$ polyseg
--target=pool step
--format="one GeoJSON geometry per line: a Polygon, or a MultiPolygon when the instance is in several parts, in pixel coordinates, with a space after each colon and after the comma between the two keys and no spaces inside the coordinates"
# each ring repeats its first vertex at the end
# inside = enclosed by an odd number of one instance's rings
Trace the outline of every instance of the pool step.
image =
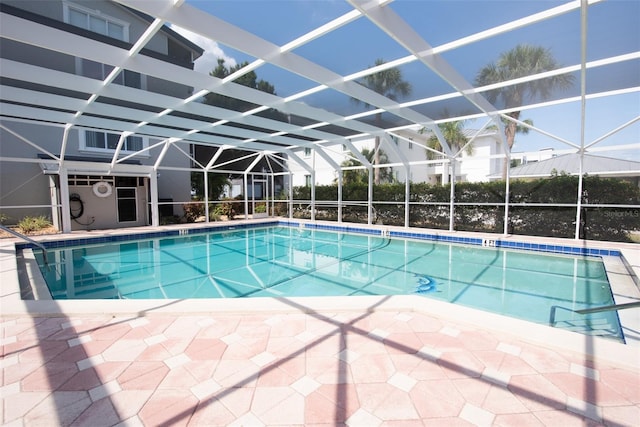
{"type": "Polygon", "coordinates": [[[592,318],[585,319],[578,319],[564,320],[556,322],[555,326],[559,328],[581,333],[586,335],[619,338],[619,325],[611,319],[603,317],[599,318],[592,318]]]}

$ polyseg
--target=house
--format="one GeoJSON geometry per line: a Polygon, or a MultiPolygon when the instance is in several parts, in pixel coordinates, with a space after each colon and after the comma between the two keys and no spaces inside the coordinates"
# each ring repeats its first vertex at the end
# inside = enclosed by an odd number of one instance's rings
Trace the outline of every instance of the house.
{"type": "MultiPolygon", "coordinates": [[[[136,89],[186,99],[192,92],[192,87],[131,71],[124,66],[120,69],[83,57],[60,53],[5,36],[1,40],[0,50],[3,84],[0,123],[0,211],[9,221],[17,221],[26,216],[44,215],[51,218],[56,226],[63,231],[141,226],[159,222],[157,215],[181,215],[181,201],[188,201],[191,187],[189,168],[192,161],[178,149],[151,135],[123,131],[110,118],[110,108],[115,105],[123,111],[140,111],[135,101],[136,89]],[[61,126],[37,113],[30,114],[39,118],[24,121],[22,111],[33,107],[20,101],[30,95],[35,105],[61,117],[68,116],[67,125],[61,126]],[[53,70],[57,78],[54,85],[39,77],[42,69],[53,70]],[[80,115],[90,116],[97,127],[75,124],[80,115]],[[156,213],[150,207],[152,202],[166,202],[156,213]],[[126,102],[110,93],[125,94],[126,102]],[[77,99],[77,104],[70,105],[69,99],[77,99]],[[163,169],[157,168],[161,160],[163,169]]],[[[140,49],[131,42],[144,38],[153,18],[111,1],[51,0],[47,1],[3,0],[0,9],[7,34],[24,23],[37,23],[53,37],[68,37],[71,44],[89,43],[109,49],[115,47],[176,66],[193,69],[193,62],[203,53],[202,49],[164,25],[149,37],[140,49]]]]}
{"type": "MultiPolygon", "coordinates": [[[[509,176],[513,179],[521,179],[523,180],[545,178],[550,177],[556,174],[580,175],[580,156],[576,153],[565,153],[542,160],[530,162],[511,168],[509,176]]],[[[586,175],[620,179],[633,183],[635,185],[640,186],[640,162],[590,154],[584,154],[582,160],[582,173],[586,175]]]]}
{"type": "MultiPolygon", "coordinates": [[[[387,137],[381,139],[380,147],[387,159],[386,164],[395,180],[399,182],[405,182],[408,172],[410,181],[416,183],[445,184],[451,181],[449,162],[442,162],[446,157],[437,155],[432,159],[428,159],[426,147],[430,134],[405,129],[391,134],[387,137]],[[403,164],[411,160],[412,166],[408,168],[403,164]]],[[[463,149],[457,156],[456,182],[473,182],[488,181],[492,175],[501,173],[502,163],[500,156],[502,148],[500,139],[496,130],[485,130],[481,131],[466,129],[463,134],[472,142],[472,152],[463,149]]],[[[311,148],[306,148],[300,157],[315,171],[315,185],[329,185],[337,182],[337,171],[325,157],[319,155],[311,148]]],[[[354,150],[362,152],[363,148],[373,152],[375,145],[375,138],[366,137],[352,140],[353,149],[345,144],[325,148],[324,152],[328,153],[332,162],[339,165],[351,158],[354,150]]],[[[288,165],[293,174],[293,186],[311,186],[311,175],[301,166],[292,162],[288,165]]]]}

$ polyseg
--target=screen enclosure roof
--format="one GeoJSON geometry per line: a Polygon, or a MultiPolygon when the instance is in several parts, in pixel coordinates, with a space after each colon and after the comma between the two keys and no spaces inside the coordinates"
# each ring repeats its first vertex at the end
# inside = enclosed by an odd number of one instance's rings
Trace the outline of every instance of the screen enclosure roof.
{"type": "MultiPolygon", "coordinates": [[[[434,134],[440,139],[444,158],[458,155],[438,129],[438,124],[462,120],[469,129],[504,128],[509,113],[519,110],[518,124],[529,128],[529,135],[518,140],[513,150],[530,151],[553,147],[571,152],[610,151],[609,155],[636,161],[640,123],[640,1],[388,1],[350,0],[346,1],[116,0],[124,9],[147,17],[146,32],[125,45],[70,33],[63,28],[2,11],[0,30],[2,38],[53,52],[109,65],[114,70],[103,81],[35,65],[26,60],[1,59],[1,116],[7,121],[30,122],[59,127],[100,130],[126,136],[139,135],[163,141],[145,149],[161,151],[165,145],[176,146],[187,156],[191,144],[244,150],[258,157],[268,156],[286,170],[286,159],[302,163],[300,151],[310,147],[337,168],[341,165],[331,158],[330,151],[345,146],[358,155],[352,141],[377,136],[387,142],[390,136],[419,142],[434,134]],[[525,70],[490,83],[479,78],[481,71],[518,46],[540,47],[555,61],[551,70],[525,70]],[[155,33],[169,30],[182,35],[198,57],[195,69],[165,62],[146,52],[155,33]],[[192,92],[181,97],[116,84],[117,75],[125,70],[188,86],[192,92]],[[273,94],[238,84],[250,71],[273,86],[273,94]],[[208,74],[222,57],[226,65],[247,64],[223,79],[208,74]],[[513,102],[499,95],[527,86],[540,89],[513,102]],[[396,71],[407,90],[378,81],[374,77],[396,71]],[[202,100],[212,94],[239,102],[211,105],[202,100]],[[553,85],[557,77],[568,76],[566,85],[553,85]]],[[[194,162],[194,167],[215,169],[215,161],[204,164],[194,162]]],[[[132,155],[116,154],[115,162],[130,160],[132,155]]],[[[64,155],[63,140],[59,152],[64,155]]]]}

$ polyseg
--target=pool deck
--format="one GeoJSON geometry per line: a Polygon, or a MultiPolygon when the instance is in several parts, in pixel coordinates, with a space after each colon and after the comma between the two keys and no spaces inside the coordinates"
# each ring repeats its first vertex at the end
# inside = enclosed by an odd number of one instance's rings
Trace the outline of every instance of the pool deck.
{"type": "MultiPolygon", "coordinates": [[[[162,425],[317,425],[408,426],[495,425],[532,426],[637,425],[640,419],[640,340],[632,339],[626,345],[414,296],[176,301],[22,301],[19,295],[15,251],[11,239],[0,240],[0,269],[1,419],[3,425],[151,426],[162,425]]],[[[638,301],[638,288],[625,268],[640,266],[639,246],[589,241],[590,246],[621,249],[628,266],[615,259],[604,259],[617,302],[638,301]]],[[[638,308],[619,312],[627,334],[640,333],[638,308]]],[[[66,238],[60,235],[40,239],[66,238]]]]}

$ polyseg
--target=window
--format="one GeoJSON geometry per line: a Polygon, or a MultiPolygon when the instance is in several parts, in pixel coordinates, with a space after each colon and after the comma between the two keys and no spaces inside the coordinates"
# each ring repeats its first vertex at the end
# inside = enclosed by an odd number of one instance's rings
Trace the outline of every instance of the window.
{"type": "Polygon", "coordinates": [[[408,144],[408,148],[411,149],[413,149],[413,140],[411,137],[410,140],[408,144]]]}
{"type": "MultiPolygon", "coordinates": [[[[81,58],[76,58],[76,64],[77,74],[87,77],[99,80],[103,80],[110,74],[114,67],[104,64],[81,58]]],[[[113,83],[135,88],[142,88],[142,79],[140,74],[138,73],[127,70],[122,70],[113,81],[113,83]]]]}
{"type": "Polygon", "coordinates": [[[69,175],[68,182],[69,186],[88,186],[90,187],[99,182],[106,182],[113,186],[114,184],[114,176],[98,176],[76,175],[69,175]]]}
{"type": "MultiPolygon", "coordinates": [[[[80,134],[85,136],[83,142],[81,137],[80,149],[95,151],[114,151],[117,147],[120,136],[121,135],[94,131],[86,131],[80,134]]],[[[136,136],[128,136],[125,140],[121,149],[122,151],[129,152],[141,151],[146,145],[145,141],[142,137],[136,136]]]]}
{"type": "Polygon", "coordinates": [[[305,175],[305,187],[310,187],[311,185],[311,175],[305,175]]]}
{"type": "Polygon", "coordinates": [[[304,150],[304,157],[307,158],[311,156],[311,148],[307,147],[305,147],[304,150]]]}
{"type": "MultiPolygon", "coordinates": [[[[127,42],[129,37],[128,30],[129,23],[107,16],[99,11],[87,9],[64,2],[64,20],[69,24],[113,38],[127,42]]],[[[114,67],[104,64],[81,58],[76,58],[76,71],[79,75],[100,80],[104,80],[112,71],[114,67]]],[[[143,88],[143,82],[140,74],[127,70],[122,70],[114,80],[114,83],[136,88],[143,88]]]]}
{"type": "Polygon", "coordinates": [[[64,2],[64,21],[74,26],[113,38],[124,41],[128,41],[129,36],[128,32],[128,23],[108,16],[98,11],[87,9],[74,4],[64,2]]]}

